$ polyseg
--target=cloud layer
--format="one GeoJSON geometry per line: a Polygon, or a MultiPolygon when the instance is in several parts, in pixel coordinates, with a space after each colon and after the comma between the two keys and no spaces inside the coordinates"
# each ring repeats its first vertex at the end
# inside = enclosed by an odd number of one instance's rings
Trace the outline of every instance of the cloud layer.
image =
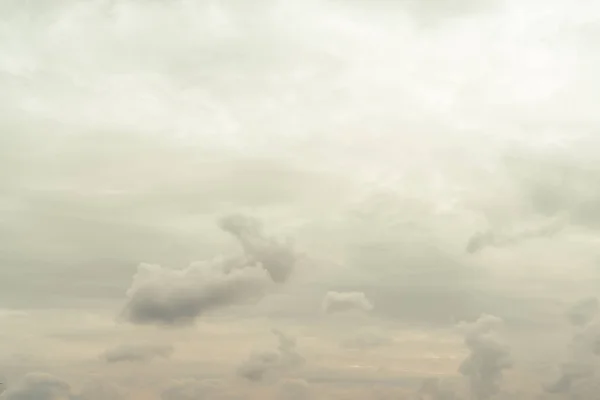
{"type": "Polygon", "coordinates": [[[139,344],[124,344],[108,350],[102,356],[108,363],[125,362],[147,362],[157,358],[169,358],[174,351],[173,346],[167,345],[139,344]]]}

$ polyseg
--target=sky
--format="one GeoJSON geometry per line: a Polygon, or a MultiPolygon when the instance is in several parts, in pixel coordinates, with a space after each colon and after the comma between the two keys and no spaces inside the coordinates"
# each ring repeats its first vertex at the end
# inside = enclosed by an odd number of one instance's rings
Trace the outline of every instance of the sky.
{"type": "Polygon", "coordinates": [[[600,3],[587,0],[85,0],[1,0],[0,5],[0,385],[0,400],[509,400],[594,400],[600,387],[600,153],[600,3]]]}

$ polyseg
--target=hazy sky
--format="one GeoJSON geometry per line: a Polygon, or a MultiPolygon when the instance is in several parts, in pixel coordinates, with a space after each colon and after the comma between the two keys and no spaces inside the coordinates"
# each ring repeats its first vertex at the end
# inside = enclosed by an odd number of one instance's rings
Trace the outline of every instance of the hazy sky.
{"type": "Polygon", "coordinates": [[[600,289],[600,2],[585,0],[46,0],[0,0],[0,379],[5,389],[1,400],[363,400],[595,399],[600,389],[600,309],[595,298],[600,289]]]}

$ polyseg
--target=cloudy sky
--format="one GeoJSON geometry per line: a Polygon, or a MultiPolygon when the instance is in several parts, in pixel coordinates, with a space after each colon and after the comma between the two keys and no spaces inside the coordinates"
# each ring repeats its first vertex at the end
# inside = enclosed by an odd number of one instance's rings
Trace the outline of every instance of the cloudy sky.
{"type": "Polygon", "coordinates": [[[1,0],[0,5],[0,367],[1,400],[313,400],[404,399],[419,400],[566,399],[593,400],[600,389],[600,307],[594,297],[600,293],[600,5],[590,0],[53,0],[43,1],[1,0]]]}

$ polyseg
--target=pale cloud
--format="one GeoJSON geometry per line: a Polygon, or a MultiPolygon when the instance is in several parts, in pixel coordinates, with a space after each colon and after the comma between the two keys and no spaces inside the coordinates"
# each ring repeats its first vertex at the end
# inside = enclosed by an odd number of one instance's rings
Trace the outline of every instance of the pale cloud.
{"type": "Polygon", "coordinates": [[[376,348],[389,346],[393,344],[393,338],[391,337],[383,331],[375,328],[367,329],[363,328],[349,337],[342,341],[342,346],[349,349],[367,350],[376,348]]]}
{"type": "MultiPolygon", "coordinates": [[[[286,378],[310,381],[310,398],[391,398],[413,395],[424,376],[440,376],[440,384],[429,383],[422,395],[444,398],[446,391],[465,397],[446,382],[468,383],[476,396],[576,396],[585,400],[597,392],[597,360],[593,350],[597,303],[585,300],[566,314],[572,326],[564,323],[564,305],[582,297],[597,298],[600,281],[598,242],[600,219],[598,112],[600,53],[597,24],[600,6],[585,0],[383,1],[350,0],[170,1],[111,0],[30,2],[0,1],[0,303],[0,370],[12,398],[89,396],[94,391],[113,398],[111,390],[81,389],[92,374],[117,382],[125,398],[156,400],[167,386],[181,383],[180,396],[203,397],[212,378],[225,379],[254,348],[272,348],[263,332],[271,326],[299,333],[306,365],[286,378]],[[119,344],[174,343],[178,356],[155,363],[108,363],[97,356],[119,344]],[[475,320],[483,313],[502,318],[515,366],[508,369],[507,347],[491,332],[467,335],[465,347],[451,328],[460,320],[475,320]],[[531,377],[540,362],[557,368],[531,377]],[[542,393],[556,375],[555,393],[542,393]],[[363,333],[364,325],[383,335],[363,333]],[[464,377],[456,370],[465,358],[464,377]],[[27,374],[41,369],[53,375],[27,374]],[[570,336],[574,345],[562,353],[570,336]]],[[[284,383],[266,379],[257,384],[232,377],[223,396],[275,399],[284,383]]],[[[274,349],[257,358],[257,370],[278,371],[284,349],[274,349]]]]}
{"type": "Polygon", "coordinates": [[[329,291],[325,296],[322,303],[322,308],[325,313],[331,314],[357,310],[362,311],[369,311],[373,309],[373,305],[363,292],[341,292],[329,291]]]}
{"type": "Polygon", "coordinates": [[[2,393],[1,398],[8,400],[26,400],[30,399],[43,400],[68,400],[72,398],[71,386],[66,382],[50,374],[44,373],[29,373],[16,385],[2,393]]]}
{"type": "Polygon", "coordinates": [[[204,380],[196,379],[183,379],[174,382],[162,391],[160,396],[162,400],[196,400],[220,398],[219,393],[223,391],[223,382],[208,379],[204,380]]]}
{"type": "Polygon", "coordinates": [[[491,398],[500,392],[500,382],[504,371],[512,367],[513,363],[509,348],[495,331],[502,326],[503,321],[495,316],[484,315],[471,324],[464,325],[465,333],[465,343],[469,351],[469,356],[460,364],[460,372],[468,379],[472,395],[476,400],[485,400],[491,398]]]}
{"type": "Polygon", "coordinates": [[[160,359],[169,358],[174,351],[173,346],[169,345],[139,344],[124,344],[108,350],[101,356],[109,363],[122,362],[147,362],[157,358],[160,359]]]}
{"type": "Polygon", "coordinates": [[[244,360],[237,370],[238,375],[248,380],[257,382],[271,378],[273,374],[281,374],[298,368],[304,364],[305,360],[296,350],[296,340],[277,330],[272,331],[277,337],[279,342],[277,350],[257,351],[252,352],[248,358],[244,360]]]}

